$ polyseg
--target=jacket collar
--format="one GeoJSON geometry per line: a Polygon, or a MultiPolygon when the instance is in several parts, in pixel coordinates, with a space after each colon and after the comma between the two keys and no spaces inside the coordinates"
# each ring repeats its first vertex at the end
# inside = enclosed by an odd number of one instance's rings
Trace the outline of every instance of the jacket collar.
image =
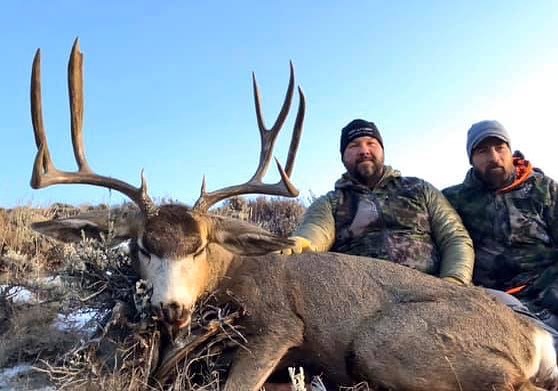
{"type": "Polygon", "coordinates": [[[513,157],[514,171],[513,179],[509,184],[502,188],[494,190],[495,189],[488,189],[483,181],[479,179],[472,168],[467,173],[463,183],[465,187],[469,188],[482,189],[486,191],[494,191],[498,193],[506,193],[514,190],[520,187],[533,175],[534,170],[530,162],[524,159],[522,155],[513,157]]]}

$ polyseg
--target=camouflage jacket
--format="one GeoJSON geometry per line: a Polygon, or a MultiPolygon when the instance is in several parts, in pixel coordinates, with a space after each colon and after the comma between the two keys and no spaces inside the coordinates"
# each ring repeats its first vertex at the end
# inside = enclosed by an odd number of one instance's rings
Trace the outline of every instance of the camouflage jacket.
{"type": "Polygon", "coordinates": [[[526,284],[529,288],[519,298],[534,298],[550,285],[558,283],[558,186],[554,181],[538,170],[533,171],[514,189],[506,192],[490,190],[485,187],[471,169],[462,184],[445,189],[444,193],[460,215],[473,240],[476,255],[473,282],[493,289],[506,290],[526,284]]]}
{"type": "Polygon", "coordinates": [[[469,283],[471,279],[474,257],[471,240],[461,222],[460,218],[441,193],[430,184],[418,178],[402,177],[398,171],[386,165],[384,175],[376,186],[372,189],[358,183],[346,173],[336,182],[334,190],[319,198],[308,208],[302,224],[294,234],[309,239],[318,251],[332,251],[384,259],[417,269],[426,273],[443,277],[452,277],[464,283],[469,283]]]}

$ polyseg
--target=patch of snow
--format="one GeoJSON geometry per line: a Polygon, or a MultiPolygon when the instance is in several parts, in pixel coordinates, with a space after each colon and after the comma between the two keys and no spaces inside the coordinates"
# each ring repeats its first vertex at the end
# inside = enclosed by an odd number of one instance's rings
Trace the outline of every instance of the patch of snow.
{"type": "Polygon", "coordinates": [[[117,250],[121,252],[126,255],[129,255],[130,253],[130,240],[129,240],[122,242],[112,247],[112,249],[117,250]]]}
{"type": "Polygon", "coordinates": [[[94,332],[97,326],[92,321],[99,312],[98,310],[94,309],[86,308],[82,308],[84,309],[79,309],[72,313],[66,314],[58,314],[56,319],[52,326],[61,331],[79,331],[84,332],[88,334],[94,332]]]}
{"type": "MultiPolygon", "coordinates": [[[[8,300],[15,304],[36,304],[40,302],[34,293],[28,289],[22,286],[12,285],[0,285],[0,294],[6,296],[8,300]]],[[[38,283],[44,287],[47,288],[61,287],[63,284],[62,280],[60,276],[51,276],[38,279],[38,283]]]]}
{"type": "Polygon", "coordinates": [[[25,288],[20,286],[16,286],[0,285],[0,294],[5,295],[9,300],[15,304],[38,303],[37,299],[33,293],[29,290],[25,288]]]}
{"type": "Polygon", "coordinates": [[[27,364],[22,364],[13,367],[0,370],[0,379],[10,379],[12,378],[28,372],[32,369],[31,365],[27,364]]]}
{"type": "Polygon", "coordinates": [[[21,364],[16,366],[8,368],[0,369],[0,390],[9,391],[24,390],[22,389],[38,391],[54,391],[55,387],[44,385],[41,386],[37,385],[34,387],[26,381],[27,380],[22,378],[32,374],[32,366],[29,364],[21,364]]]}

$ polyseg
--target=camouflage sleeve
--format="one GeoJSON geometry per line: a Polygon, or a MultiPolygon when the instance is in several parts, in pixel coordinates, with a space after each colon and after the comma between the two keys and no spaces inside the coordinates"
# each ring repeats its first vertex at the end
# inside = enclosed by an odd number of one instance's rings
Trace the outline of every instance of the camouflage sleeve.
{"type": "Polygon", "coordinates": [[[558,248],[558,183],[549,178],[549,205],[547,211],[545,215],[546,222],[555,248],[558,248]]]}
{"type": "Polygon", "coordinates": [[[335,226],[332,203],[328,195],[324,195],[315,200],[309,207],[306,212],[302,224],[294,231],[293,236],[301,236],[309,240],[315,248],[315,251],[322,252],[328,251],[333,245],[335,237],[335,226]]]}
{"type": "Polygon", "coordinates": [[[466,284],[471,284],[474,262],[474,253],[472,241],[459,216],[441,192],[428,183],[425,183],[426,189],[425,188],[427,207],[430,214],[430,219],[431,227],[435,241],[441,254],[442,259],[441,264],[440,277],[452,277],[466,284]]]}

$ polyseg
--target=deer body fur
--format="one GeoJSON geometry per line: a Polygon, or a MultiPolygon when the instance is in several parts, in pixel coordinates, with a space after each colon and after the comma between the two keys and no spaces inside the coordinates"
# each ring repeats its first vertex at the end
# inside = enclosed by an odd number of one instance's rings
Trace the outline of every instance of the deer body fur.
{"type": "Polygon", "coordinates": [[[240,350],[235,360],[227,382],[226,390],[257,390],[273,370],[284,365],[293,365],[292,359],[300,360],[296,364],[316,367],[324,373],[327,379],[338,385],[350,385],[360,381],[395,390],[501,390],[518,389],[536,379],[546,384],[555,382],[557,374],[555,353],[550,336],[487,296],[481,289],[455,286],[413,270],[383,261],[334,253],[319,254],[311,253],[292,257],[273,255],[262,257],[233,257],[229,265],[215,272],[223,276],[215,288],[219,291],[228,291],[242,304],[247,314],[241,325],[246,329],[250,352],[240,350]]]}

